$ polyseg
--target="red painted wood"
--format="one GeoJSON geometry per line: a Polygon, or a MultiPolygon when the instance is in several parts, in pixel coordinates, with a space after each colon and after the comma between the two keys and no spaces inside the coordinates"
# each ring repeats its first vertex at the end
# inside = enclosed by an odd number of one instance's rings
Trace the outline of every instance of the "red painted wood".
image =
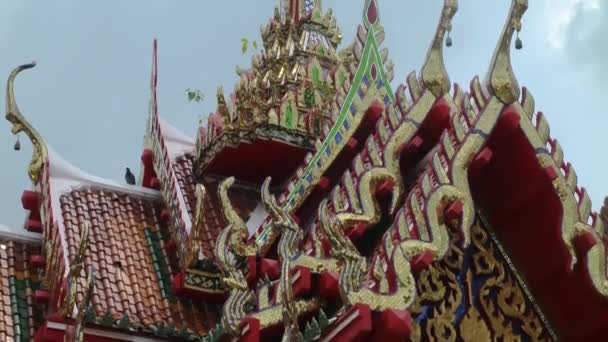
{"type": "Polygon", "coordinates": [[[29,190],[25,190],[22,195],[21,199],[22,207],[26,210],[34,211],[38,211],[39,203],[39,194],[36,192],[29,190]]]}
{"type": "Polygon", "coordinates": [[[36,233],[42,233],[43,231],[43,227],[42,222],[38,219],[30,219],[26,221],[25,225],[25,229],[31,232],[36,233]]]}
{"type": "Polygon", "coordinates": [[[326,299],[333,300],[339,297],[340,293],[339,286],[339,281],[340,277],[338,273],[332,272],[324,272],[320,274],[319,283],[319,293],[321,297],[326,299]]]}
{"type": "Polygon", "coordinates": [[[374,314],[372,341],[401,341],[411,335],[413,327],[413,320],[409,312],[404,310],[386,310],[382,312],[374,314]]]}

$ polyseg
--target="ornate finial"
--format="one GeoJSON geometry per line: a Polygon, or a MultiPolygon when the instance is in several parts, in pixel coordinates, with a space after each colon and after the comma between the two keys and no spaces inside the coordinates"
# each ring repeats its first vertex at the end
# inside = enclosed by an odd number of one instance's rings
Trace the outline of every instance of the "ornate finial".
{"type": "Polygon", "coordinates": [[[231,227],[232,232],[230,236],[230,246],[235,254],[241,256],[251,256],[256,255],[257,251],[255,245],[245,243],[249,235],[248,229],[244,220],[239,215],[231,203],[228,193],[229,188],[234,184],[235,178],[233,177],[229,177],[220,184],[218,188],[218,196],[220,200],[222,208],[222,212],[226,221],[231,227]]]}
{"type": "MultiPolygon", "coordinates": [[[[91,299],[93,294],[95,277],[94,274],[95,270],[94,270],[93,266],[89,266],[87,274],[87,287],[85,291],[84,290],[84,295],[78,307],[78,312],[75,320],[75,324],[73,333],[72,337],[68,342],[84,342],[84,331],[85,319],[88,308],[91,303],[91,299]]],[[[66,337],[68,336],[66,333],[66,337]]]]}
{"type": "MultiPolygon", "coordinates": [[[[21,132],[25,133],[31,141],[33,146],[33,152],[32,159],[28,168],[28,173],[31,180],[34,184],[38,183],[42,167],[47,156],[47,150],[45,142],[38,132],[33,127],[21,113],[17,105],[14,94],[14,81],[16,77],[21,71],[35,67],[37,63],[34,62],[22,65],[14,69],[11,73],[7,81],[6,106],[6,119],[13,124],[11,132],[16,135],[21,132]]],[[[20,142],[18,147],[16,143],[15,149],[20,148],[20,142]]]]}
{"type": "Polygon", "coordinates": [[[223,122],[224,128],[229,128],[231,124],[231,119],[230,114],[225,98],[224,94],[223,87],[219,86],[217,90],[218,111],[221,116],[223,122]]]}
{"type": "Polygon", "coordinates": [[[380,21],[379,10],[377,0],[366,0],[364,8],[363,16],[363,20],[366,28],[377,25],[380,21]]]}
{"type": "Polygon", "coordinates": [[[185,262],[185,267],[194,267],[198,260],[200,252],[201,240],[201,234],[204,227],[204,202],[206,195],[206,188],[201,184],[196,184],[196,202],[194,223],[191,230],[188,243],[189,249],[187,260],[185,262]]]}
{"type": "Polygon", "coordinates": [[[261,190],[261,198],[265,208],[271,217],[275,222],[283,220],[282,210],[281,212],[275,198],[269,191],[271,181],[271,177],[267,177],[263,183],[261,190]]]}
{"type": "Polygon", "coordinates": [[[443,55],[443,43],[445,38],[447,47],[451,46],[451,37],[445,37],[447,31],[448,35],[452,28],[452,19],[458,9],[458,0],[444,0],[444,4],[439,23],[435,35],[428,52],[422,70],[422,81],[426,88],[430,90],[436,97],[441,97],[450,90],[450,80],[445,67],[443,55]]]}
{"type": "MultiPolygon", "coordinates": [[[[520,89],[512,68],[510,56],[510,47],[514,32],[519,32],[521,29],[521,20],[528,7],[528,0],[512,0],[511,8],[493,56],[491,64],[485,80],[487,89],[502,102],[505,104],[510,104],[518,100],[520,95],[520,89]]],[[[521,48],[521,42],[515,46],[521,48]]]]}
{"type": "Polygon", "coordinates": [[[90,224],[86,221],[81,227],[81,238],[78,249],[69,267],[69,271],[66,280],[66,296],[65,301],[60,311],[63,316],[71,315],[76,300],[77,290],[77,284],[84,262],[84,258],[88,243],[88,240],[90,224]]]}

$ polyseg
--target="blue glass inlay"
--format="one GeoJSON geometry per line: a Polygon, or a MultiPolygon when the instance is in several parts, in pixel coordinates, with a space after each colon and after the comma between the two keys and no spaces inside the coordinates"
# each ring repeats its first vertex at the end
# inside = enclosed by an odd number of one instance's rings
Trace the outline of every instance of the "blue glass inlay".
{"type": "Polygon", "coordinates": [[[356,108],[354,104],[355,103],[351,104],[350,109],[351,112],[354,116],[356,113],[356,108]]]}
{"type": "Polygon", "coordinates": [[[304,193],[304,187],[302,186],[300,186],[298,190],[299,195],[303,195],[304,193]]]}
{"type": "Polygon", "coordinates": [[[387,94],[384,99],[384,103],[387,104],[391,103],[390,102],[390,98],[387,94]]]}
{"type": "Polygon", "coordinates": [[[358,90],[358,94],[362,99],[364,96],[364,94],[361,88],[359,88],[358,90]]]}
{"type": "Polygon", "coordinates": [[[312,173],[309,173],[306,178],[306,180],[309,184],[312,183],[312,179],[313,177],[312,173]]]}
{"type": "Polygon", "coordinates": [[[381,89],[384,85],[383,81],[384,80],[380,79],[377,84],[377,89],[381,89]]]}
{"type": "Polygon", "coordinates": [[[326,152],[326,155],[329,156],[330,156],[331,152],[330,148],[328,147],[325,152],[326,152]]]}
{"type": "Polygon", "coordinates": [[[349,129],[349,124],[347,120],[346,119],[343,123],[343,125],[345,129],[349,129]]]}
{"type": "Polygon", "coordinates": [[[340,133],[337,133],[335,137],[335,141],[336,143],[340,143],[342,141],[342,137],[340,133]]]}
{"type": "Polygon", "coordinates": [[[369,87],[370,86],[370,82],[368,78],[367,79],[367,75],[364,75],[362,80],[365,85],[369,87]]]}

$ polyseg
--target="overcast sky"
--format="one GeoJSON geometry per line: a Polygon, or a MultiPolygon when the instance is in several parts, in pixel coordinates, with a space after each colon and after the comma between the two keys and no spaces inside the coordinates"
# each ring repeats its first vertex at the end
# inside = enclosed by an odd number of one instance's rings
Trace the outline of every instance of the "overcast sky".
{"type": "MultiPolygon", "coordinates": [[[[141,0],[67,1],[1,0],[0,5],[0,77],[4,81],[15,65],[36,60],[39,67],[22,74],[16,85],[16,95],[22,111],[54,149],[67,160],[88,172],[122,182],[125,165],[138,172],[148,106],[152,39],[159,38],[159,108],[161,115],[188,134],[194,136],[199,115],[215,110],[215,88],[222,84],[228,91],[236,81],[235,65],[248,66],[249,58],[240,53],[240,38],[259,39],[259,28],[272,14],[276,0],[221,0],[161,1],[141,0]],[[187,104],[185,94],[187,87],[201,88],[209,97],[203,104],[187,104]]],[[[521,36],[525,49],[514,52],[514,68],[521,85],[527,86],[535,97],[537,106],[549,119],[553,136],[560,141],[565,151],[565,158],[576,167],[580,183],[587,188],[597,211],[608,191],[606,133],[608,111],[604,103],[608,88],[608,0],[530,0],[530,7],[525,17],[521,36]]],[[[511,0],[460,0],[460,9],[454,20],[453,47],[446,51],[446,63],[451,79],[467,88],[473,76],[485,73],[511,0]]],[[[387,36],[385,43],[395,64],[395,84],[403,82],[410,70],[419,70],[439,15],[442,0],[380,0],[380,12],[387,36]]],[[[0,124],[0,159],[2,163],[0,182],[0,222],[16,228],[22,226],[25,215],[20,203],[21,192],[30,186],[26,172],[31,150],[30,144],[23,138],[21,152],[13,151],[14,138],[6,121],[0,124]]],[[[333,7],[347,43],[351,42],[356,28],[360,22],[364,0],[324,0],[324,7],[333,7]]],[[[5,92],[3,81],[0,90],[5,92]]]]}

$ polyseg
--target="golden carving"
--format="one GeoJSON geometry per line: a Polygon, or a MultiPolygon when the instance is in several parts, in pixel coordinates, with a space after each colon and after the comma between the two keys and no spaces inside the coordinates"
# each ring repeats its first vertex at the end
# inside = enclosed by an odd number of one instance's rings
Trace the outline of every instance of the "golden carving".
{"type": "Polygon", "coordinates": [[[273,220],[273,224],[281,230],[282,232],[278,247],[278,253],[281,265],[280,276],[276,297],[281,299],[283,320],[285,330],[283,336],[282,341],[291,342],[303,341],[303,336],[300,331],[298,321],[301,314],[295,304],[295,299],[292,287],[292,276],[291,261],[298,251],[298,244],[301,239],[299,238],[301,233],[300,228],[290,215],[277,204],[274,196],[270,194],[269,188],[271,180],[269,176],[262,185],[262,201],[273,220]]]}
{"type": "Polygon", "coordinates": [[[231,226],[230,245],[234,253],[242,257],[249,256],[256,256],[256,245],[252,244],[247,244],[246,241],[249,236],[248,229],[245,222],[238,214],[232,205],[229,198],[228,193],[229,188],[234,184],[235,178],[233,177],[229,177],[221,183],[218,189],[218,194],[222,207],[222,211],[227,223],[231,226]]]}
{"type": "Polygon", "coordinates": [[[527,339],[535,341],[549,340],[552,334],[533,306],[530,298],[526,298],[519,282],[514,280],[514,275],[508,272],[505,261],[500,258],[501,249],[497,248],[479,218],[472,227],[472,245],[469,252],[461,249],[459,236],[452,228],[450,232],[450,248],[444,260],[435,262],[427,269],[422,271],[417,282],[419,295],[411,309],[414,314],[421,314],[426,305],[427,318],[415,329],[420,332],[410,337],[410,341],[455,341],[459,339],[466,341],[509,341],[527,339]],[[465,308],[461,319],[456,311],[463,303],[465,308]],[[462,257],[469,254],[470,262],[465,264],[462,257]],[[514,325],[518,325],[522,328],[519,334],[515,332],[514,325]],[[461,286],[467,291],[463,297],[461,286]],[[478,290],[473,289],[474,284],[478,284],[478,290]]]}
{"type": "Polygon", "coordinates": [[[204,204],[206,193],[205,187],[201,184],[196,184],[196,199],[195,216],[190,235],[189,235],[187,259],[184,265],[186,267],[194,267],[198,261],[200,256],[201,236],[202,231],[205,227],[204,216],[204,204]]]}
{"type": "Polygon", "coordinates": [[[473,301],[472,278],[471,270],[468,270],[466,279],[468,292],[468,305],[469,307],[465,316],[461,322],[460,327],[460,336],[466,341],[491,341],[491,333],[487,325],[482,318],[473,301]]]}
{"type": "MultiPolygon", "coordinates": [[[[381,216],[380,208],[375,198],[376,191],[379,185],[381,185],[383,181],[388,181],[396,183],[396,179],[401,176],[397,176],[385,168],[374,168],[362,174],[359,184],[358,191],[361,202],[362,210],[359,212],[340,212],[336,214],[336,218],[344,228],[348,228],[359,222],[363,222],[370,225],[377,223],[381,216]]],[[[393,197],[397,197],[395,191],[393,188],[393,197]]]]}
{"type": "Polygon", "coordinates": [[[84,342],[84,336],[85,318],[87,310],[91,304],[92,295],[93,295],[95,277],[94,274],[94,268],[90,266],[87,273],[87,286],[82,299],[78,306],[77,313],[75,320],[74,330],[71,338],[66,332],[65,339],[66,342],[84,342]]]}
{"type": "Polygon", "coordinates": [[[449,77],[446,70],[443,58],[443,44],[446,32],[452,31],[452,19],[458,8],[458,4],[457,0],[444,0],[444,4],[437,30],[428,52],[426,58],[421,74],[422,81],[426,88],[428,89],[438,98],[449,92],[451,86],[449,77]]]}
{"type": "Polygon", "coordinates": [[[215,254],[220,268],[225,276],[223,282],[230,291],[229,297],[224,304],[222,311],[222,323],[228,334],[234,336],[240,336],[241,332],[241,323],[246,314],[246,306],[255,302],[255,293],[249,289],[243,273],[238,266],[238,261],[236,257],[233,253],[229,244],[232,226],[228,226],[219,235],[216,243],[215,254]]]}
{"type": "Polygon", "coordinates": [[[37,63],[33,62],[19,66],[12,71],[7,81],[6,106],[6,119],[13,124],[11,131],[15,135],[23,131],[29,138],[33,146],[33,154],[28,169],[28,174],[33,184],[37,184],[39,180],[41,171],[43,167],[48,154],[46,145],[44,140],[38,132],[27,120],[22,114],[17,105],[14,94],[14,81],[16,77],[21,71],[35,67],[37,63]]]}
{"type": "Polygon", "coordinates": [[[248,231],[245,223],[232,206],[228,196],[228,190],[234,182],[234,177],[230,177],[221,183],[218,189],[218,193],[222,206],[222,210],[228,225],[220,234],[216,242],[215,253],[219,265],[225,276],[223,281],[230,291],[229,297],[224,304],[222,314],[222,322],[228,334],[235,336],[240,336],[242,328],[241,323],[243,319],[247,314],[246,309],[247,305],[253,305],[256,298],[254,292],[249,289],[243,271],[239,267],[238,259],[248,255],[255,255],[255,251],[251,251],[252,246],[246,245],[244,241],[248,235],[248,231]]]}
{"type": "Polygon", "coordinates": [[[521,29],[521,20],[528,6],[528,0],[512,0],[512,5],[493,57],[487,77],[488,86],[488,90],[505,104],[511,104],[519,99],[520,89],[512,68],[510,53],[510,48],[513,35],[515,31],[519,32],[521,29]]]}
{"type": "Polygon", "coordinates": [[[81,227],[81,237],[78,249],[69,266],[69,271],[66,277],[65,298],[60,310],[60,315],[64,317],[71,317],[76,302],[77,292],[77,285],[84,262],[85,253],[87,248],[90,225],[87,221],[81,227]]]}

